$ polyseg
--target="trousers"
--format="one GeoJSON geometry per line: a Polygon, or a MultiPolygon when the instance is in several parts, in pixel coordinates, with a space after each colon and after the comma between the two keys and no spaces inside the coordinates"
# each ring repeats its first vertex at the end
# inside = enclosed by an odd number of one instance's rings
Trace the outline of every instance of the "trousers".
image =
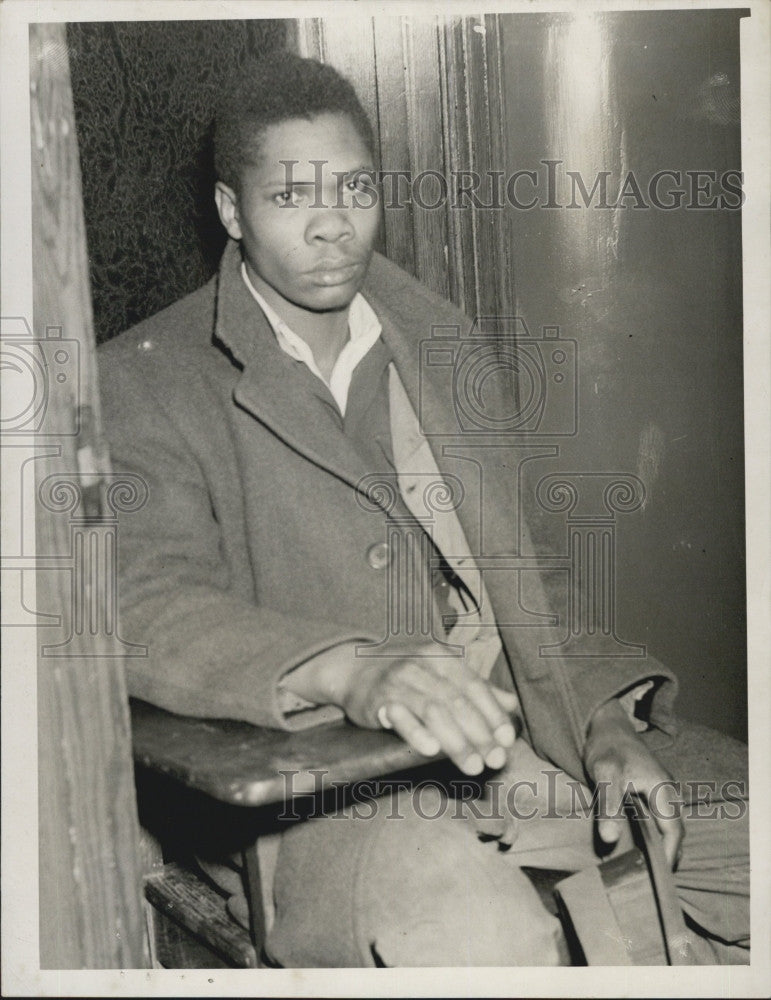
{"type": "MultiPolygon", "coordinates": [[[[291,826],[282,835],[274,886],[275,917],[265,942],[269,961],[285,967],[551,966],[569,963],[559,919],[546,907],[523,867],[573,872],[600,862],[602,853],[589,789],[536,755],[526,742],[518,739],[504,771],[491,775],[478,794],[472,794],[475,781],[417,780],[384,791],[291,826]]],[[[662,788],[660,801],[650,801],[651,811],[677,809],[685,825],[684,849],[673,877],[697,962],[705,964],[747,964],[749,960],[749,822],[745,748],[734,740],[701,727],[683,724],[677,744],[656,753],[676,780],[662,788]]],[[[625,830],[612,855],[632,847],[631,830],[625,830]]],[[[231,898],[231,912],[239,912],[239,900],[231,898]]]]}

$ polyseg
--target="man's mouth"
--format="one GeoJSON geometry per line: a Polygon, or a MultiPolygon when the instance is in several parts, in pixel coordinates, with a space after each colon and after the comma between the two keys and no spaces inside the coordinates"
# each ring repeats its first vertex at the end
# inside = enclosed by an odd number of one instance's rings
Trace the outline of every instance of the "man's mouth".
{"type": "Polygon", "coordinates": [[[332,286],[346,283],[354,279],[360,272],[363,265],[361,261],[329,261],[315,267],[310,273],[315,282],[325,286],[332,286]]]}

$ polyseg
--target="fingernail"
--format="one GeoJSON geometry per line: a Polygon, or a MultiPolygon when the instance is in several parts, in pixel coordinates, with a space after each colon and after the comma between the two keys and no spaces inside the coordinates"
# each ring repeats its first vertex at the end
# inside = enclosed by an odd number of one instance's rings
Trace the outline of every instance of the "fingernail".
{"type": "Polygon", "coordinates": [[[494,732],[494,736],[497,742],[507,747],[513,746],[516,738],[516,733],[512,724],[507,722],[499,726],[494,732]]]}
{"type": "Polygon", "coordinates": [[[608,843],[614,843],[618,841],[620,836],[620,832],[615,824],[600,824],[599,831],[602,840],[608,843]]]}
{"type": "Polygon", "coordinates": [[[473,775],[481,773],[484,768],[484,762],[480,754],[476,753],[472,753],[465,761],[463,770],[467,773],[473,775]]]}
{"type": "Polygon", "coordinates": [[[498,769],[505,765],[507,757],[505,749],[502,747],[496,747],[488,753],[485,758],[485,761],[488,767],[498,769]]]}
{"type": "Polygon", "coordinates": [[[431,738],[427,738],[423,740],[420,752],[425,756],[435,756],[439,753],[440,747],[438,740],[431,738]]]}

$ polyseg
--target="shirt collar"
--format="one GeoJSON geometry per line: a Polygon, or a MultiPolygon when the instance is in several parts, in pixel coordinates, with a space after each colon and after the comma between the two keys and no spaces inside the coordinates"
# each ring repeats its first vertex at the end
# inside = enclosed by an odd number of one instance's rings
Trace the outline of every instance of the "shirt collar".
{"type": "MultiPolygon", "coordinates": [[[[351,341],[370,337],[374,329],[377,329],[377,336],[381,331],[381,324],[374,310],[362,294],[358,292],[354,297],[349,306],[349,337],[351,341]]],[[[301,340],[254,286],[249,277],[245,262],[241,262],[241,273],[246,286],[265,314],[275,333],[281,332],[292,339],[296,338],[301,340]]]]}
{"type": "Polygon", "coordinates": [[[244,261],[241,262],[241,273],[245,284],[252,296],[264,313],[276,337],[279,347],[290,356],[303,363],[319,378],[327,384],[341,411],[345,413],[348,392],[354,368],[368,352],[380,336],[382,328],[376,313],[361,293],[357,293],[351,301],[348,313],[349,339],[343,347],[327,383],[317,366],[309,345],[291,329],[256,289],[250,279],[244,261]]]}

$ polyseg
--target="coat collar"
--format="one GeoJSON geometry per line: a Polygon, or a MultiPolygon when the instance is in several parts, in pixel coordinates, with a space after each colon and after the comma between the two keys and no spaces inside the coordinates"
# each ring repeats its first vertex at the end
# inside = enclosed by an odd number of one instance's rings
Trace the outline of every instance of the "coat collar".
{"type": "Polygon", "coordinates": [[[229,241],[219,271],[214,336],[243,370],[234,391],[234,398],[238,404],[267,426],[297,452],[354,486],[367,474],[368,469],[345,434],[331,432],[330,424],[319,420],[318,410],[310,405],[306,379],[299,363],[289,358],[279,347],[269,322],[248,291],[240,272],[241,254],[237,243],[229,241]]]}
{"type": "MultiPolygon", "coordinates": [[[[218,277],[214,336],[243,370],[234,393],[236,401],[297,451],[355,487],[370,471],[344,433],[333,433],[318,421],[317,412],[307,405],[307,387],[297,368],[277,346],[272,328],[247,289],[240,272],[241,256],[239,244],[230,240],[224,252],[218,277]]],[[[421,375],[421,345],[432,337],[432,323],[447,321],[448,315],[461,321],[465,318],[451,306],[436,299],[413,279],[381,256],[375,253],[362,291],[382,323],[382,336],[393,355],[395,367],[422,426],[436,433],[451,433],[456,424],[449,392],[439,393],[425,369],[421,375]]],[[[441,447],[434,447],[434,456],[441,471],[442,465],[441,447]]]]}

